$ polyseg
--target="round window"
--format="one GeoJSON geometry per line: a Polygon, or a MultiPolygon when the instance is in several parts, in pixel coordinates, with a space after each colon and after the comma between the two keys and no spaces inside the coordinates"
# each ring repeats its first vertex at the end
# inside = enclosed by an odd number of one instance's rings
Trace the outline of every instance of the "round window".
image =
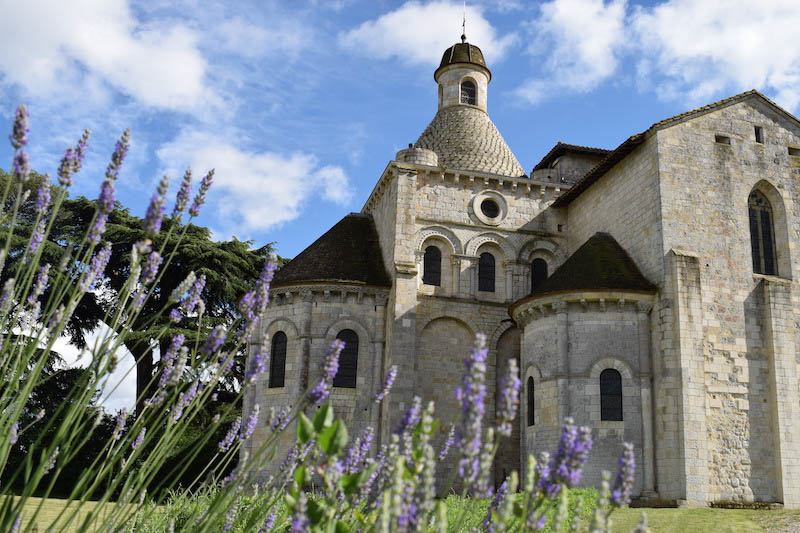
{"type": "Polygon", "coordinates": [[[499,216],[500,212],[500,208],[496,202],[492,199],[487,198],[482,201],[480,205],[481,212],[487,217],[493,219],[499,216]]]}

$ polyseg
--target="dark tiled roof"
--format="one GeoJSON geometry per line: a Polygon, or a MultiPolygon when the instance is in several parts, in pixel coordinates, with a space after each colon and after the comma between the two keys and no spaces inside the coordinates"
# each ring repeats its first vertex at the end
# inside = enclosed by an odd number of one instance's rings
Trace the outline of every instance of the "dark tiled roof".
{"type": "Polygon", "coordinates": [[[533,292],[534,296],[563,291],[595,290],[599,289],[618,290],[655,291],[656,287],[643,276],[631,258],[609,233],[597,233],[590,238],[576,251],[543,283],[533,292]]]}
{"type": "Polygon", "coordinates": [[[739,102],[747,99],[756,98],[761,100],[772,107],[782,115],[800,126],[800,120],[768,98],[756,90],[750,90],[702,107],[673,116],[655,123],[643,132],[631,136],[610,153],[593,168],[571,188],[557,199],[552,205],[556,207],[563,207],[567,205],[630,153],[645,140],[649,133],[674,125],[692,117],[710,112],[739,102]]]}
{"type": "Polygon", "coordinates": [[[279,270],[274,277],[272,286],[290,285],[305,282],[348,282],[376,286],[391,287],[391,280],[384,266],[377,232],[371,214],[350,213],[341,220],[328,231],[279,270]]]}
{"type": "Polygon", "coordinates": [[[542,159],[533,169],[534,171],[542,169],[549,168],[552,161],[566,153],[581,153],[602,156],[609,154],[612,150],[575,145],[559,142],[542,158],[542,159]]]}
{"type": "Polygon", "coordinates": [[[440,69],[452,64],[461,63],[465,63],[477,65],[484,68],[488,72],[491,80],[491,74],[485,62],[482,52],[477,46],[464,42],[457,43],[445,50],[440,65],[434,74],[434,78],[440,69]]]}

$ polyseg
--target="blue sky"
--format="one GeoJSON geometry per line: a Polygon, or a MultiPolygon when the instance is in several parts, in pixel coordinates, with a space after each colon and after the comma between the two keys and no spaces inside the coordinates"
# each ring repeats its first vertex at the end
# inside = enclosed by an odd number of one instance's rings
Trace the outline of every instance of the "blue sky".
{"type": "MultiPolygon", "coordinates": [[[[33,168],[53,175],[65,148],[75,143],[85,126],[93,130],[89,156],[71,194],[95,197],[116,138],[129,126],[134,143],[120,179],[118,199],[141,216],[159,178],[165,172],[177,182],[188,165],[197,178],[214,166],[217,178],[199,223],[211,227],[218,238],[252,239],[257,245],[274,241],[281,256],[294,257],[349,211],[359,211],[382,171],[396,151],[415,141],[436,112],[437,91],[432,75],[445,48],[460,39],[462,2],[356,0],[228,1],[28,0],[0,0],[0,128],[8,132],[15,105],[26,102],[31,114],[30,144],[33,168]]],[[[494,77],[489,87],[489,115],[528,172],[557,141],[608,148],[664,118],[755,87],[796,115],[800,109],[800,48],[794,45],[800,21],[800,3],[795,0],[659,1],[552,0],[547,2],[473,0],[466,3],[468,40],[482,48],[494,77]]],[[[0,167],[9,168],[10,146],[0,147],[0,167]]]]}

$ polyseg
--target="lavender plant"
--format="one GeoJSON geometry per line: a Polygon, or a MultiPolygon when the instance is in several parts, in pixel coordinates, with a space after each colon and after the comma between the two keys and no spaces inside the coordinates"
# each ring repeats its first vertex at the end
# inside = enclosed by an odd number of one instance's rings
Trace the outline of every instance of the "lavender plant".
{"type": "MultiPolygon", "coordinates": [[[[449,486],[457,475],[463,497],[492,498],[480,527],[485,531],[575,531],[588,525],[568,518],[569,489],[578,484],[592,446],[591,431],[566,419],[556,454],[530,458],[522,482],[514,471],[495,493],[488,475],[501,439],[509,437],[519,404],[519,363],[511,361],[501,386],[496,420],[486,420],[486,337],[479,335],[464,362],[464,377],[455,395],[461,403],[461,421],[451,427],[445,445],[434,445],[438,429],[434,404],[416,397],[388,441],[376,449],[374,428],[368,428],[350,444],[347,428],[328,402],[343,343],[335,340],[324,360],[321,379],[301,395],[297,405],[271,409],[263,422],[258,404],[245,414],[234,413],[233,403],[198,436],[189,429],[206,404],[216,400],[215,386],[230,376],[236,352],[251,342],[267,306],[275,263],[267,261],[253,289],[242,296],[234,323],[213,325],[204,342],[187,343],[186,336],[154,332],[151,344],[164,347],[159,370],[142,390],[135,417],[120,411],[92,464],[74,477],[65,506],[46,530],[169,532],[235,531],[240,532],[461,531],[469,528],[465,514],[438,497],[437,480],[446,473],[445,458],[455,459],[449,486]],[[181,475],[216,432],[225,436],[213,444],[218,454],[196,478],[202,488],[193,492],[175,486],[181,475]],[[259,423],[271,431],[259,446],[245,446],[259,423]],[[289,450],[279,449],[282,433],[295,431],[294,445],[289,450]],[[264,481],[259,475],[270,466],[274,474],[264,481]],[[187,453],[170,455],[180,441],[187,453]],[[97,504],[87,505],[90,496],[97,496],[97,504]]],[[[101,291],[113,244],[106,240],[106,229],[115,198],[115,183],[127,154],[130,134],[125,131],[112,153],[91,223],[82,241],[67,249],[58,265],[42,264],[42,246],[88,150],[88,131],[66,151],[58,170],[58,185],[40,185],[22,258],[0,293],[0,368],[5,378],[0,394],[0,472],[11,481],[0,487],[0,529],[16,533],[35,530],[54,485],[101,427],[93,404],[95,391],[117,364],[117,354],[135,324],[157,323],[161,315],[176,324],[188,316],[203,318],[206,278],[190,273],[169,295],[162,309],[152,317],[141,317],[145,304],[161,289],[160,283],[179,246],[153,246],[164,226],[169,178],[162,178],[143,219],[144,238],[131,247],[128,281],[103,296],[112,300],[104,320],[116,334],[102,335],[90,349],[90,362],[51,419],[28,412],[26,398],[46,378],[47,354],[62,334],[81,299],[92,291],[101,291]],[[49,429],[31,442],[21,462],[9,462],[10,453],[24,434],[43,426],[49,429]],[[11,498],[10,486],[24,487],[11,498]]],[[[13,176],[2,192],[0,220],[6,235],[0,251],[0,271],[5,267],[13,235],[18,235],[20,206],[25,202],[24,186],[29,178],[27,111],[19,106],[10,138],[13,149],[13,176]]],[[[626,444],[613,490],[607,476],[590,525],[591,531],[609,531],[611,511],[630,502],[635,468],[632,446],[626,444]]],[[[197,194],[191,199],[192,174],[185,172],[170,216],[179,219],[188,211],[189,220],[198,215],[213,181],[213,169],[202,180],[197,194]]],[[[244,374],[245,385],[253,383],[268,369],[269,354],[261,348],[253,352],[244,374]]],[[[398,374],[391,366],[374,401],[383,402],[398,374]]]]}

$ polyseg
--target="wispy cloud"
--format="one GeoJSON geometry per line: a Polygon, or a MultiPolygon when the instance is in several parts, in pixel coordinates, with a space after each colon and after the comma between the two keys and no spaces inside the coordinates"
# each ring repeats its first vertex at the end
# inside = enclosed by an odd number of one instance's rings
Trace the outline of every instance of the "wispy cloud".
{"type": "MultiPolygon", "coordinates": [[[[364,22],[355,28],[340,34],[340,43],[353,52],[380,59],[396,58],[405,64],[431,66],[440,62],[442,51],[457,41],[462,29],[461,24],[463,5],[457,2],[439,1],[424,3],[409,1],[398,8],[375,19],[364,22]]],[[[516,35],[512,34],[501,36],[483,15],[482,10],[476,7],[467,7],[468,37],[471,42],[479,43],[490,64],[500,60],[516,40],[516,35]]]]}
{"type": "Polygon", "coordinates": [[[212,167],[216,169],[214,184],[216,203],[214,207],[220,231],[246,238],[253,232],[266,230],[297,218],[308,200],[315,195],[339,205],[347,205],[354,195],[346,173],[338,166],[322,165],[312,153],[296,152],[288,155],[269,151],[250,151],[240,148],[244,143],[232,141],[229,135],[225,137],[191,130],[183,130],[176,139],[157,149],[157,155],[168,174],[180,176],[182,166],[189,166],[197,173],[206,171],[212,167]]]}

